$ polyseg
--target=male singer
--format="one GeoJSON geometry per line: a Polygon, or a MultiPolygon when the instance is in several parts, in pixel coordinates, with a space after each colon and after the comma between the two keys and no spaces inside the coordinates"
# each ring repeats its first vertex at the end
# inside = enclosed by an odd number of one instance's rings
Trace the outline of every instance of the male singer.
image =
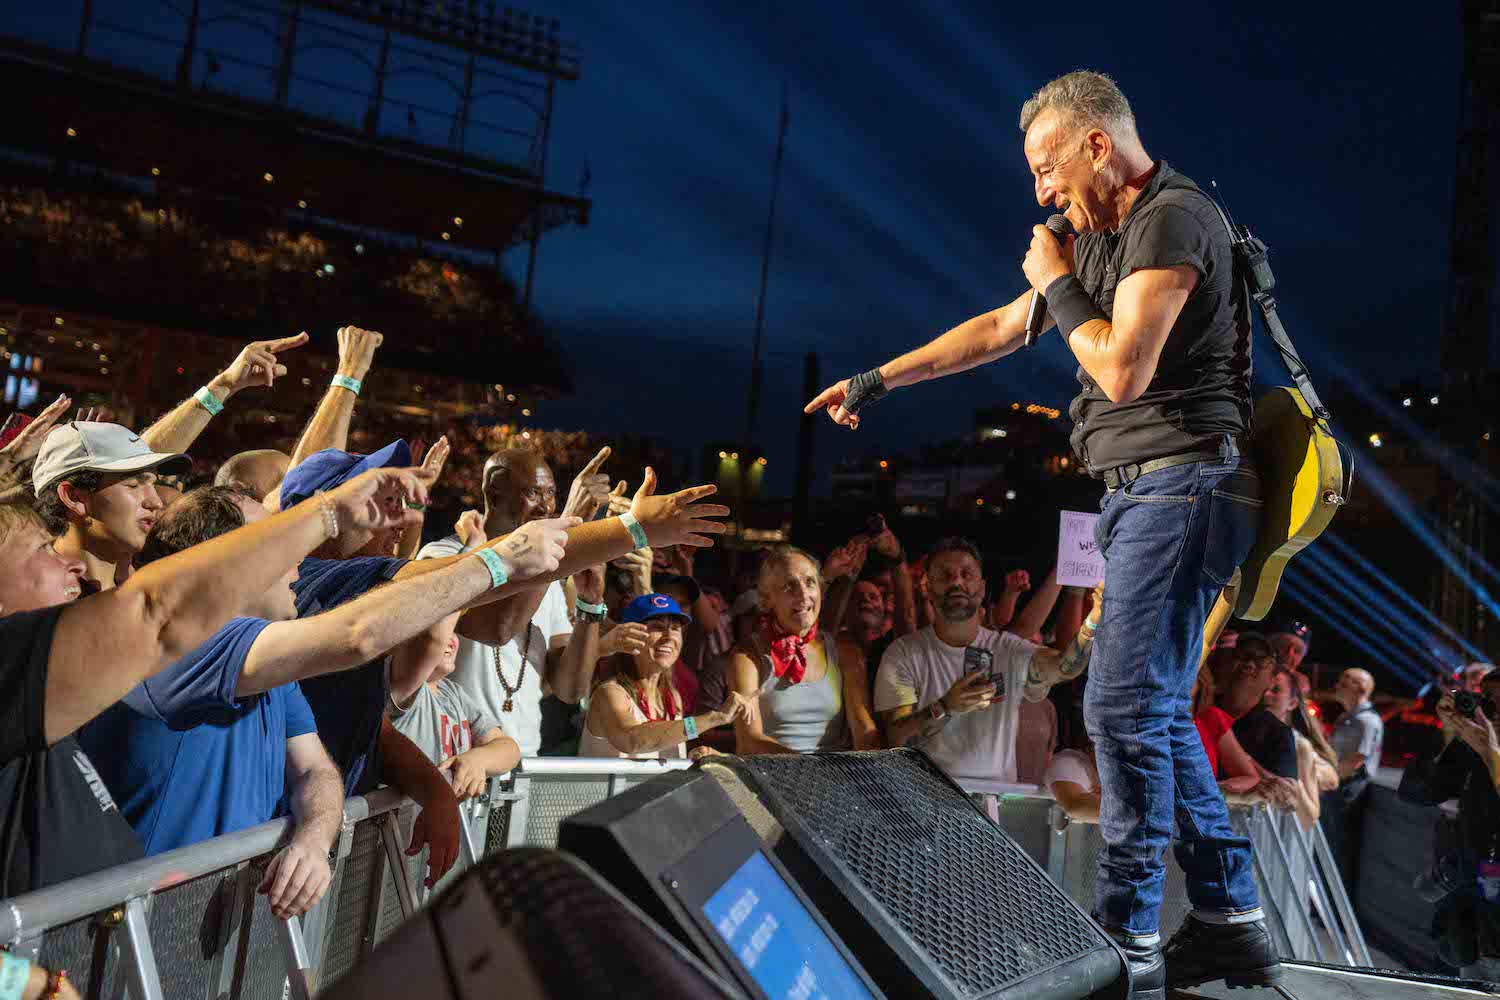
{"type": "Polygon", "coordinates": [[[1156,998],[1173,988],[1226,978],[1231,986],[1277,982],[1281,970],[1257,900],[1248,839],[1236,836],[1187,707],[1210,605],[1252,547],[1260,516],[1259,480],[1243,451],[1250,424],[1250,332],[1247,296],[1234,276],[1229,235],[1207,196],[1191,181],[1144,151],[1127,99],[1108,76],[1079,70],[1048,83],[1023,105],[1020,121],[1038,203],[1063,213],[1079,235],[1064,241],[1037,225],[1022,267],[1032,289],[1007,305],[969,320],[915,351],[828,388],[807,405],[807,413],[826,407],[835,422],[857,428],[863,407],[889,390],[973,368],[1022,348],[1030,297],[1045,294],[1046,315],[1035,334],[1055,325],[1077,359],[1082,390],[1071,406],[1074,450],[1107,490],[1097,531],[1108,582],[1086,689],[1085,719],[1096,746],[1103,797],[1101,828],[1106,844],[1100,859],[1094,916],[1121,942],[1130,959],[1134,996],[1156,998]],[[1180,834],[1175,853],[1187,879],[1193,912],[1162,952],[1158,924],[1165,875],[1163,856],[1176,817],[1180,834]]]}

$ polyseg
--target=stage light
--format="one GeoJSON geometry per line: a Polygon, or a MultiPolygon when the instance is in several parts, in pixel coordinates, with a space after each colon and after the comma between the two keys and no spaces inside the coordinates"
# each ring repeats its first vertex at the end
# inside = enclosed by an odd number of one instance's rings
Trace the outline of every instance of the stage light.
{"type": "Polygon", "coordinates": [[[54,316],[53,322],[56,327],[60,327],[64,325],[64,321],[62,317],[58,316],[54,316]]]}
{"type": "Polygon", "coordinates": [[[331,264],[325,264],[323,269],[325,273],[331,274],[335,272],[335,267],[331,264]]]}
{"type": "Polygon", "coordinates": [[[76,137],[78,133],[75,128],[69,127],[66,130],[67,137],[71,138],[76,137]]]}
{"type": "Polygon", "coordinates": [[[274,177],[272,173],[268,172],[263,174],[263,178],[264,182],[268,183],[272,183],[274,181],[274,177]]]}
{"type": "Polygon", "coordinates": [[[1012,501],[1016,499],[1017,494],[1015,490],[1007,490],[1005,493],[1005,500],[1012,501]]]}
{"type": "Polygon", "coordinates": [[[357,254],[363,254],[365,251],[364,244],[360,243],[355,245],[354,249],[357,254]]]}
{"type": "Polygon", "coordinates": [[[1402,406],[1409,408],[1412,404],[1412,397],[1406,397],[1402,399],[1402,406]]]}
{"type": "Polygon", "coordinates": [[[301,381],[304,386],[311,386],[311,379],[307,377],[302,377],[301,381]]]}
{"type": "Polygon", "coordinates": [[[101,367],[99,372],[103,375],[109,375],[109,368],[105,367],[101,367]]]}
{"type": "Polygon", "coordinates": [[[739,459],[739,455],[737,451],[731,453],[731,459],[736,461],[739,459]]]}
{"type": "Polygon", "coordinates": [[[277,423],[278,419],[276,415],[272,414],[267,416],[267,421],[270,423],[277,423]]]}
{"type": "Polygon", "coordinates": [[[416,385],[412,387],[416,393],[420,393],[424,392],[424,387],[421,385],[416,385]]]}
{"type": "Polygon", "coordinates": [[[718,453],[721,460],[727,459],[728,455],[727,451],[721,451],[718,453]]]}
{"type": "Polygon", "coordinates": [[[521,438],[528,440],[531,438],[531,433],[528,431],[526,431],[521,434],[521,438]]]}
{"type": "Polygon", "coordinates": [[[889,465],[888,461],[882,459],[879,463],[880,469],[888,469],[889,465]]]}
{"type": "Polygon", "coordinates": [[[150,173],[151,171],[152,176],[160,176],[161,172],[159,167],[152,167],[150,173]]]}
{"type": "Polygon", "coordinates": [[[515,394],[506,394],[506,402],[515,402],[516,398],[515,394]]]}
{"type": "Polygon", "coordinates": [[[307,209],[307,201],[299,199],[297,204],[299,209],[307,209]]]}
{"type": "Polygon", "coordinates": [[[441,238],[445,241],[451,240],[451,234],[445,231],[441,234],[441,238]]]}
{"type": "Polygon", "coordinates": [[[1381,435],[1377,433],[1369,435],[1369,443],[1371,447],[1378,448],[1383,447],[1383,441],[1381,435]]]}
{"type": "Polygon", "coordinates": [[[1429,398],[1430,405],[1435,406],[1439,405],[1439,396],[1435,395],[1429,398]]]}
{"type": "Polygon", "coordinates": [[[107,362],[108,358],[107,354],[101,353],[99,355],[99,360],[102,362],[107,362]]]}
{"type": "Polygon", "coordinates": [[[461,227],[463,224],[463,218],[455,216],[453,219],[453,224],[457,227],[461,227]]]}
{"type": "Polygon", "coordinates": [[[1070,463],[1070,459],[1066,456],[1060,457],[1060,466],[1065,469],[1069,467],[1070,463]]]}
{"type": "Polygon", "coordinates": [[[976,506],[983,507],[985,502],[983,498],[977,498],[975,502],[976,506]]]}
{"type": "Polygon", "coordinates": [[[532,411],[529,409],[525,409],[523,408],[522,413],[523,416],[528,417],[532,416],[532,411]]]}
{"type": "Polygon", "coordinates": [[[757,464],[764,466],[768,465],[768,461],[765,457],[761,457],[757,460],[757,464]]]}
{"type": "Polygon", "coordinates": [[[176,372],[179,376],[184,374],[184,368],[180,366],[176,368],[176,372]]]}

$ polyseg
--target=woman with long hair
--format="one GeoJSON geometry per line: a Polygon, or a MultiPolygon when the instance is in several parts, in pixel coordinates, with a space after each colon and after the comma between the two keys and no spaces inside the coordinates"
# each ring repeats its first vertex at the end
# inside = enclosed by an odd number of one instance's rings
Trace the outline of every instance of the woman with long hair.
{"type": "Polygon", "coordinates": [[[1304,829],[1308,829],[1318,820],[1321,810],[1321,794],[1338,788],[1337,756],[1328,743],[1320,727],[1308,712],[1299,687],[1290,671],[1278,668],[1262,702],[1267,710],[1292,729],[1296,737],[1300,793],[1297,811],[1304,829]]]}
{"type": "Polygon", "coordinates": [[[820,563],[798,548],[784,546],[771,550],[762,564],[757,584],[761,613],[747,640],[732,651],[726,668],[730,688],[741,695],[750,709],[735,722],[736,748],[739,754],[807,752],[834,749],[878,749],[880,742],[871,707],[868,679],[863,653],[854,641],[820,634],[818,626],[822,602],[820,563]]]}
{"type": "Polygon", "coordinates": [[[593,691],[578,751],[582,757],[681,758],[685,756],[686,743],[707,730],[733,723],[747,711],[746,700],[732,691],[718,710],[690,715],[684,713],[682,699],[672,680],[682,649],[684,626],[691,621],[673,598],[664,594],[646,594],[631,601],[621,613],[622,624],[642,624],[647,632],[643,647],[635,653],[617,653],[606,662],[601,679],[593,691]]]}

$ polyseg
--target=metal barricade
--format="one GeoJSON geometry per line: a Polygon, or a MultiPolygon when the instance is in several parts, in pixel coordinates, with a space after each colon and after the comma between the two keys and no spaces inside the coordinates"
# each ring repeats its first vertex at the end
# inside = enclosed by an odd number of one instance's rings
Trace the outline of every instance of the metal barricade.
{"type": "MultiPolygon", "coordinates": [[[[1320,827],[1304,831],[1293,814],[1273,811],[1264,805],[1230,807],[1231,822],[1237,832],[1251,840],[1254,847],[1255,877],[1268,925],[1284,957],[1353,965],[1370,965],[1370,953],[1341,880],[1331,864],[1320,827]]],[[[1104,844],[1096,824],[1072,821],[1051,796],[1036,787],[960,779],[960,785],[974,797],[981,808],[1031,855],[1074,900],[1087,909],[1092,907],[1099,852],[1104,844]]],[[[1160,926],[1175,928],[1191,909],[1182,870],[1169,855],[1160,926]]]]}
{"type": "MultiPolygon", "coordinates": [[[[336,848],[332,883],[324,899],[301,919],[278,920],[257,890],[269,859],[290,833],[290,821],[283,819],[0,902],[0,943],[49,967],[66,967],[85,996],[155,1000],[202,997],[206,1000],[307,1000],[321,984],[341,978],[427,899],[422,883],[426,855],[405,856],[414,805],[389,788],[348,800],[336,848]]],[[[1230,810],[1234,824],[1257,845],[1257,880],[1273,931],[1289,957],[1369,964],[1369,953],[1320,830],[1302,831],[1293,818],[1259,808],[1230,810]]],[[[690,766],[686,761],[531,757],[464,806],[460,858],[451,877],[490,852],[517,846],[554,846],[564,818],[651,777],[690,766]]],[[[991,817],[1018,841],[1076,901],[1089,908],[1101,839],[1096,826],[1071,821],[1053,799],[1034,786],[961,781],[991,817]]],[[[1170,860],[1162,926],[1173,926],[1188,910],[1181,871],[1170,860]]]]}

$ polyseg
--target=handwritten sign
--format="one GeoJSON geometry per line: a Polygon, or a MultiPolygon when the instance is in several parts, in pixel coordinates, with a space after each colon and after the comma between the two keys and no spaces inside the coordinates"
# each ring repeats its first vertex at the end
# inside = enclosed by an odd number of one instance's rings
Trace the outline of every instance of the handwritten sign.
{"type": "Polygon", "coordinates": [[[1104,560],[1099,551],[1094,532],[1099,514],[1063,510],[1061,516],[1056,582],[1061,586],[1093,587],[1104,578],[1104,560]]]}

